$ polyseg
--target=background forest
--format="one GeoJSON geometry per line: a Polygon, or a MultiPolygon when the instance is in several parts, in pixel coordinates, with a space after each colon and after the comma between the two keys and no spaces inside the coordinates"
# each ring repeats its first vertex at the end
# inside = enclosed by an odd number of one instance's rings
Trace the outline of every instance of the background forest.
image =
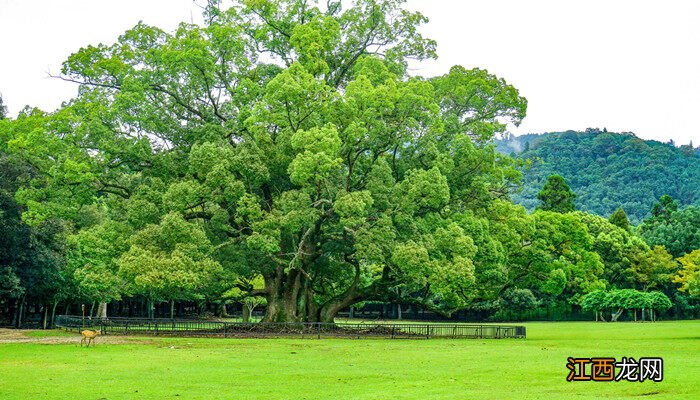
{"type": "Polygon", "coordinates": [[[0,119],[0,311],[7,323],[19,326],[28,316],[50,326],[54,313],[77,314],[84,303],[90,315],[170,316],[226,314],[231,305],[262,306],[265,321],[332,321],[341,311],[381,304],[400,305],[446,317],[478,319],[567,318],[635,318],[696,317],[700,258],[699,164],[697,150],[641,141],[633,136],[603,132],[567,133],[498,141],[509,123],[518,125],[526,115],[527,102],[513,86],[484,70],[456,66],[436,77],[409,76],[406,60],[434,58],[436,45],[416,29],[427,19],[402,8],[401,0],[359,1],[346,10],[332,0],[323,9],[299,0],[247,1],[225,10],[212,1],[205,11],[206,27],[183,23],[174,33],[140,23],[112,44],[87,45],[66,59],[59,78],[81,85],[79,95],[52,113],[28,107],[16,117],[0,119]],[[523,152],[498,152],[517,142],[523,152]]]}
{"type": "Polygon", "coordinates": [[[538,206],[537,194],[549,175],[556,174],[563,176],[577,194],[575,204],[581,210],[601,215],[609,215],[621,206],[635,225],[649,217],[653,203],[663,195],[669,195],[677,201],[679,206],[700,205],[700,147],[693,149],[693,144],[677,146],[673,143],[661,143],[657,141],[640,139],[632,133],[617,133],[591,128],[582,133],[573,131],[505,137],[495,141],[498,151],[516,158],[533,160],[530,168],[524,174],[522,191],[514,194],[513,200],[531,211],[538,206]]]}

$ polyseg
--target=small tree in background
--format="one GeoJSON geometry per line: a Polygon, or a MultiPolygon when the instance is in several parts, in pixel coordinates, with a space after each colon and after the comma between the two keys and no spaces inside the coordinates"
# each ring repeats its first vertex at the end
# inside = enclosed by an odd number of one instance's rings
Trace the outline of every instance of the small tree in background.
{"type": "Polygon", "coordinates": [[[635,322],[637,315],[636,310],[644,308],[646,304],[644,294],[634,289],[622,289],[610,292],[609,303],[613,308],[617,308],[617,311],[613,315],[611,321],[615,322],[625,310],[633,310],[635,322]]]}
{"type": "Polygon", "coordinates": [[[610,223],[628,231],[630,228],[630,224],[627,216],[625,212],[622,208],[619,208],[610,216],[609,221],[610,223]]]}
{"type": "Polygon", "coordinates": [[[516,318],[526,311],[535,309],[539,304],[536,298],[530,289],[520,289],[516,288],[516,289],[507,290],[502,298],[501,303],[503,310],[507,310],[508,317],[512,318],[516,318]]]}
{"type": "Polygon", "coordinates": [[[675,276],[673,281],[681,284],[679,290],[683,292],[687,291],[692,296],[700,296],[700,249],[697,249],[677,259],[681,264],[681,268],[677,275],[675,276]]]}
{"type": "Polygon", "coordinates": [[[6,117],[7,113],[7,109],[5,105],[1,94],[0,97],[0,120],[4,119],[6,117]]]}
{"type": "Polygon", "coordinates": [[[256,307],[260,305],[266,305],[267,303],[265,297],[253,296],[246,296],[242,301],[243,305],[245,306],[243,318],[243,322],[250,322],[253,312],[256,307]]]}
{"type": "Polygon", "coordinates": [[[596,321],[605,321],[603,314],[603,311],[606,307],[606,299],[607,293],[602,290],[598,290],[589,293],[584,296],[581,300],[580,304],[583,310],[587,310],[594,311],[595,315],[596,321]]]}
{"type": "Polygon", "coordinates": [[[677,211],[678,207],[677,203],[671,196],[667,195],[663,195],[652,207],[651,213],[652,215],[651,219],[660,219],[664,220],[668,222],[670,220],[671,214],[677,211]]]}
{"type": "Polygon", "coordinates": [[[646,294],[646,293],[631,289],[624,289],[624,302],[625,308],[633,310],[634,320],[636,323],[637,319],[637,310],[643,310],[648,307],[650,303],[646,294]]]}
{"type": "Polygon", "coordinates": [[[170,213],[163,217],[159,224],[151,224],[130,238],[131,248],[122,254],[116,262],[121,278],[128,284],[130,293],[144,296],[147,300],[148,317],[153,319],[153,308],[155,302],[169,301],[171,306],[171,318],[174,318],[174,302],[180,300],[202,300],[201,290],[208,286],[222,269],[220,264],[209,257],[214,248],[200,226],[186,221],[180,214],[170,213]]]}
{"type": "Polygon", "coordinates": [[[664,293],[657,291],[646,293],[648,305],[651,312],[651,321],[656,321],[656,312],[660,311],[662,312],[671,308],[672,304],[670,300],[664,293]]]}
{"type": "Polygon", "coordinates": [[[236,286],[226,292],[224,296],[243,305],[242,318],[243,322],[250,322],[254,309],[258,306],[267,304],[266,298],[259,295],[264,289],[264,280],[261,275],[257,275],[250,279],[240,278],[236,286]]]}
{"type": "Polygon", "coordinates": [[[109,220],[69,236],[67,240],[68,248],[67,258],[68,268],[74,279],[80,296],[91,303],[97,301],[99,305],[96,316],[100,318],[107,318],[107,304],[113,300],[120,300],[126,288],[126,283],[118,273],[118,267],[115,262],[120,255],[129,250],[130,246],[128,239],[131,234],[131,229],[125,224],[109,220]]]}
{"type": "Polygon", "coordinates": [[[537,209],[548,211],[552,211],[561,213],[565,213],[575,211],[574,200],[576,196],[572,191],[561,175],[551,175],[537,196],[537,197],[542,203],[537,209]]]}
{"type": "Polygon", "coordinates": [[[637,254],[634,262],[627,271],[628,275],[635,281],[639,289],[646,292],[652,289],[658,289],[670,282],[673,276],[678,270],[677,264],[674,260],[672,255],[668,253],[664,247],[657,245],[647,251],[637,254]]]}
{"type": "Polygon", "coordinates": [[[637,321],[637,310],[642,309],[642,320],[644,320],[644,310],[650,310],[650,320],[655,322],[655,311],[663,311],[667,310],[673,305],[666,295],[661,292],[656,291],[652,292],[642,292],[632,289],[620,289],[622,290],[600,291],[594,291],[587,294],[581,299],[580,306],[585,310],[592,310],[596,312],[596,321],[599,321],[599,311],[602,315],[603,310],[611,310],[611,318],[610,322],[616,322],[625,310],[633,310],[634,314],[634,320],[637,321]]]}
{"type": "Polygon", "coordinates": [[[625,303],[622,294],[620,290],[612,290],[614,291],[607,292],[604,303],[604,307],[611,310],[611,318],[610,322],[616,322],[617,320],[624,310],[625,303]]]}

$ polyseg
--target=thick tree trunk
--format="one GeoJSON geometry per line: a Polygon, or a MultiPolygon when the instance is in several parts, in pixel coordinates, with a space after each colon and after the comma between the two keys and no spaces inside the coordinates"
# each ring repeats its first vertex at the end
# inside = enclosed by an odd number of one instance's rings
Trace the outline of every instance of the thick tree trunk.
{"type": "Polygon", "coordinates": [[[227,310],[226,303],[222,301],[219,305],[218,309],[219,309],[218,313],[220,317],[225,318],[229,316],[227,312],[227,310]]]}
{"type": "Polygon", "coordinates": [[[105,319],[107,318],[107,303],[103,301],[99,302],[97,311],[96,318],[105,319]]]}
{"type": "Polygon", "coordinates": [[[309,310],[306,303],[308,293],[304,292],[310,289],[306,283],[306,277],[302,277],[302,272],[297,269],[284,273],[282,267],[278,267],[274,273],[265,277],[267,307],[265,315],[263,319],[264,322],[291,322],[314,321],[314,318],[308,314],[309,310]]]}
{"type": "Polygon", "coordinates": [[[246,303],[244,303],[242,307],[242,319],[244,323],[249,323],[250,321],[250,312],[246,303]]]}
{"type": "Polygon", "coordinates": [[[349,287],[344,291],[331,299],[319,304],[315,298],[313,289],[307,274],[299,269],[293,269],[286,273],[279,266],[273,274],[265,276],[265,293],[267,301],[267,307],[263,322],[332,322],[339,311],[358,302],[361,297],[357,289],[360,273],[359,267],[356,266],[355,277],[349,287]]]}

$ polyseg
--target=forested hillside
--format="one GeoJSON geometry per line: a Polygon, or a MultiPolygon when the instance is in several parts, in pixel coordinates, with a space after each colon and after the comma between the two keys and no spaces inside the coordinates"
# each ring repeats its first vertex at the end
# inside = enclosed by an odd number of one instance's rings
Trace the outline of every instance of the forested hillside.
{"type": "Polygon", "coordinates": [[[607,217],[619,207],[624,209],[633,224],[637,224],[647,217],[654,201],[667,194],[678,201],[680,207],[692,204],[700,204],[700,148],[693,148],[687,145],[676,147],[672,144],[640,139],[631,133],[614,133],[589,129],[584,132],[567,131],[538,135],[530,134],[496,141],[497,148],[501,153],[513,155],[519,158],[533,160],[532,167],[524,172],[523,191],[513,196],[516,202],[522,204],[529,210],[533,210],[539,203],[536,196],[549,175],[556,174],[563,176],[577,196],[575,202],[578,209],[607,217]]]}

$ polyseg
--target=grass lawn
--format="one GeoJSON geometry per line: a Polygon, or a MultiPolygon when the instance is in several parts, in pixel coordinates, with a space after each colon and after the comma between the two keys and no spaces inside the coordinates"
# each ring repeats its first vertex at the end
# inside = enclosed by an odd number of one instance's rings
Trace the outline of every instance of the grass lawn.
{"type": "Polygon", "coordinates": [[[451,340],[447,339],[414,340],[366,339],[223,339],[99,337],[95,348],[79,348],[80,336],[69,337],[61,336],[52,341],[42,334],[29,343],[11,343],[0,341],[0,399],[375,399],[595,399],[599,398],[700,399],[700,320],[650,323],[526,323],[528,339],[451,340]],[[664,382],[566,382],[567,371],[566,357],[664,357],[664,382]]]}

